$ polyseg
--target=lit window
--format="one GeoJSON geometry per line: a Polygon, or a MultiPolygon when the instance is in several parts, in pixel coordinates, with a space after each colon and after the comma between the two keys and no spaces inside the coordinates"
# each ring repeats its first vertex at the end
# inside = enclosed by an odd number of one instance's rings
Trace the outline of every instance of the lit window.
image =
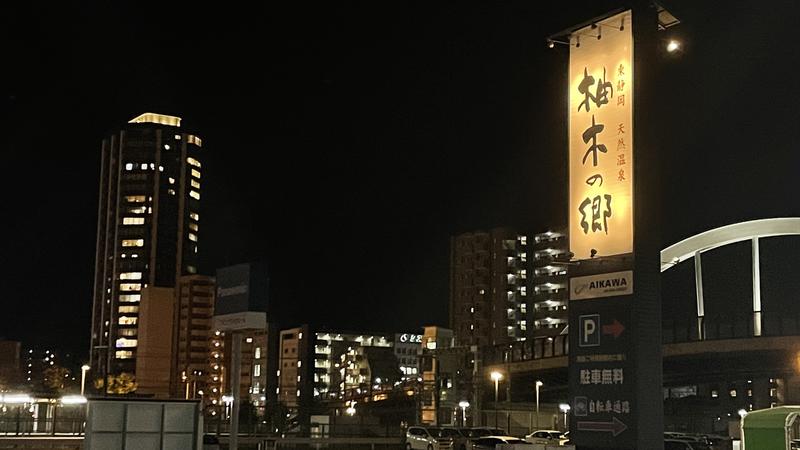
{"type": "Polygon", "coordinates": [[[168,180],[169,184],[174,184],[175,182],[175,178],[171,177],[169,177],[168,180]]]}
{"type": "Polygon", "coordinates": [[[146,201],[146,196],[142,195],[128,195],[124,197],[127,202],[136,203],[142,203],[146,201]]]}
{"type": "Polygon", "coordinates": [[[198,231],[199,227],[196,223],[190,222],[189,225],[189,229],[193,231],[198,231]]]}
{"type": "Polygon", "coordinates": [[[138,313],[138,306],[121,306],[117,309],[119,313],[138,313]]]}
{"type": "Polygon", "coordinates": [[[255,364],[253,367],[253,376],[255,376],[257,377],[261,375],[261,368],[260,364],[255,364]]]}
{"type": "Polygon", "coordinates": [[[116,340],[116,347],[119,348],[127,348],[136,347],[137,345],[137,339],[133,339],[121,338],[116,340]]]}
{"type": "Polygon", "coordinates": [[[174,195],[172,196],[176,195],[176,191],[173,189],[168,189],[168,194],[170,195],[174,195]]]}
{"type": "Polygon", "coordinates": [[[121,325],[136,325],[139,318],[135,317],[120,316],[118,319],[118,324],[121,325]]]}
{"type": "Polygon", "coordinates": [[[119,329],[118,332],[118,336],[128,336],[128,337],[137,335],[137,330],[135,329],[129,328],[131,329],[119,329]]]}
{"type": "Polygon", "coordinates": [[[177,134],[175,134],[174,137],[175,140],[179,140],[181,139],[181,135],[177,134]]]}
{"type": "Polygon", "coordinates": [[[147,212],[147,208],[144,206],[139,206],[135,207],[130,207],[126,210],[130,213],[139,214],[143,214],[147,212]]]}
{"type": "Polygon", "coordinates": [[[125,169],[129,171],[132,170],[133,170],[133,165],[132,163],[128,163],[125,165],[125,169]]]}
{"type": "Polygon", "coordinates": [[[195,274],[197,271],[196,267],[189,265],[187,265],[187,272],[193,274],[195,274]]]}
{"type": "Polygon", "coordinates": [[[190,194],[189,192],[190,197],[197,199],[195,200],[200,200],[200,193],[196,191],[192,190],[191,189],[190,194]]]}
{"type": "Polygon", "coordinates": [[[198,168],[201,168],[201,163],[197,160],[191,157],[189,157],[188,156],[187,161],[189,164],[198,168]]]}
{"type": "Polygon", "coordinates": [[[261,349],[260,347],[256,347],[254,351],[254,358],[256,359],[260,359],[261,357],[261,349]]]}
{"type": "Polygon", "coordinates": [[[253,338],[251,337],[247,337],[246,339],[246,343],[251,343],[253,342],[253,338]]]}
{"type": "Polygon", "coordinates": [[[144,170],[146,170],[148,166],[146,163],[142,163],[141,165],[141,169],[144,170]]]}
{"type": "Polygon", "coordinates": [[[133,358],[133,352],[131,351],[125,350],[127,351],[116,351],[114,356],[118,359],[129,359],[133,358]]]}
{"type": "Polygon", "coordinates": [[[199,179],[201,178],[201,176],[200,172],[194,169],[191,169],[191,176],[196,178],[199,179]]]}
{"type": "Polygon", "coordinates": [[[188,236],[189,240],[196,242],[198,239],[197,240],[197,235],[194,233],[188,233],[188,236]]]}
{"type": "Polygon", "coordinates": [[[124,217],[123,220],[123,225],[140,225],[144,224],[144,218],[142,217],[124,217]]]}
{"type": "Polygon", "coordinates": [[[200,183],[194,179],[191,179],[191,187],[195,189],[200,189],[200,183]]]}
{"type": "Polygon", "coordinates": [[[140,291],[141,289],[141,283],[121,283],[120,286],[120,291],[140,291]]]}
{"type": "Polygon", "coordinates": [[[122,272],[124,273],[120,273],[119,278],[121,280],[141,280],[142,276],[142,272],[122,272]]]}
{"type": "Polygon", "coordinates": [[[196,221],[199,221],[199,215],[198,213],[190,212],[189,217],[190,215],[190,218],[196,221]]]}
{"type": "Polygon", "coordinates": [[[125,247],[143,247],[144,245],[144,240],[142,239],[126,239],[122,241],[122,246],[125,247]]]}
{"type": "Polygon", "coordinates": [[[202,142],[200,138],[196,136],[189,134],[191,135],[187,135],[187,140],[189,143],[197,145],[198,147],[202,146],[202,142]]]}
{"type": "Polygon", "coordinates": [[[166,144],[164,145],[164,149],[168,150],[170,149],[170,145],[166,144]]]}
{"type": "Polygon", "coordinates": [[[122,302],[139,302],[140,300],[140,295],[138,294],[124,294],[119,296],[119,301],[122,302]]]}

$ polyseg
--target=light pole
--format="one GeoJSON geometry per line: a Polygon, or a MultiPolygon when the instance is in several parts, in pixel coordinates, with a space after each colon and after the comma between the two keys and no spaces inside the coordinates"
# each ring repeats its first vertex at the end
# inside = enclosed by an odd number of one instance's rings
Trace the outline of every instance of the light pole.
{"type": "Polygon", "coordinates": [[[498,397],[499,381],[503,378],[503,374],[497,371],[493,371],[490,375],[492,380],[494,381],[495,391],[495,399],[494,403],[495,411],[495,428],[499,427],[498,426],[498,397]]]}
{"type": "Polygon", "coordinates": [[[570,409],[570,405],[565,403],[563,403],[559,405],[559,407],[564,416],[564,432],[568,431],[568,428],[567,415],[570,409]]]}
{"type": "Polygon", "coordinates": [[[543,384],[543,382],[539,380],[536,380],[535,384],[536,400],[536,427],[538,430],[539,426],[539,403],[540,405],[539,398],[540,388],[543,384]]]}
{"type": "Polygon", "coordinates": [[[86,364],[84,364],[81,368],[81,396],[85,396],[85,387],[86,375],[89,370],[90,370],[90,366],[86,364]]]}
{"type": "Polygon", "coordinates": [[[462,410],[462,427],[466,427],[466,410],[470,405],[468,401],[463,400],[461,401],[460,401],[458,405],[462,410]]]}

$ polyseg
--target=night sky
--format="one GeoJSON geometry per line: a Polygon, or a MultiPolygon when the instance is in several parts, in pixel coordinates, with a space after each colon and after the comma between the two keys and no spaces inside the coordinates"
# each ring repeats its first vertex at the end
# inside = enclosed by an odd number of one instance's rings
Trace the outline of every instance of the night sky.
{"type": "MultiPolygon", "coordinates": [[[[87,352],[96,231],[100,144],[106,134],[145,110],[177,115],[203,138],[204,170],[201,229],[201,273],[213,274],[215,267],[261,259],[271,264],[276,316],[287,325],[308,322],[332,327],[397,331],[447,323],[449,235],[502,224],[539,231],[566,223],[566,48],[547,49],[546,36],[620,6],[620,2],[481,2],[271,2],[258,9],[230,4],[192,4],[190,9],[134,3],[124,6],[46,5],[6,6],[0,16],[2,63],[2,125],[4,219],[0,224],[1,336],[87,352]]],[[[679,55],[661,55],[661,71],[649,82],[654,93],[651,118],[657,125],[662,199],[637,199],[662,202],[664,223],[660,232],[666,245],[706,229],[746,219],[798,215],[797,174],[800,167],[800,51],[796,29],[800,3],[793,1],[739,2],[664,2],[683,23],[660,36],[682,38],[685,47],[679,55]]],[[[797,304],[792,258],[769,277],[797,304]]],[[[747,252],[734,247],[719,264],[748,268],[747,252]]],[[[799,249],[795,239],[768,250],[799,249]]],[[[740,276],[735,270],[719,270],[719,280],[740,276]]],[[[713,294],[726,299],[734,286],[713,294]]],[[[691,301],[692,285],[679,287],[691,301]]]]}

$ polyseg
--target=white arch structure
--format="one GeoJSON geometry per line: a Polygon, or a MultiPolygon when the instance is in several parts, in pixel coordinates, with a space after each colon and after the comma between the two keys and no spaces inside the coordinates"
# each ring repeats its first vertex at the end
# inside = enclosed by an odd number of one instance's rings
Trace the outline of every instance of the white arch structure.
{"type": "Polygon", "coordinates": [[[669,246],[661,251],[661,273],[682,262],[694,258],[695,270],[697,310],[697,326],[699,340],[705,339],[704,320],[704,307],[702,273],[702,253],[723,246],[739,242],[750,240],[752,244],[753,328],[753,336],[761,336],[762,326],[761,307],[760,262],[759,239],[763,237],[794,235],[800,235],[800,218],[771,218],[742,222],[721,227],[701,233],[669,246]]]}

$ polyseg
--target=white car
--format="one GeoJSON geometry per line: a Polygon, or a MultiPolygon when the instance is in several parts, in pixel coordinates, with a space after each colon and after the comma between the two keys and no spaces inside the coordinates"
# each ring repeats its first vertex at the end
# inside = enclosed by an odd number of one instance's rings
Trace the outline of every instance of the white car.
{"type": "Polygon", "coordinates": [[[440,437],[438,432],[433,433],[425,427],[413,426],[408,428],[406,435],[406,441],[405,450],[449,450],[453,447],[452,443],[454,441],[450,438],[440,437]]]}
{"type": "Polygon", "coordinates": [[[561,445],[567,442],[568,438],[561,431],[555,430],[537,430],[525,437],[524,440],[529,443],[543,445],[561,445]]]}
{"type": "Polygon", "coordinates": [[[519,438],[508,436],[488,436],[475,439],[472,443],[472,450],[496,450],[497,446],[501,444],[511,444],[534,447],[533,445],[519,438]]]}

